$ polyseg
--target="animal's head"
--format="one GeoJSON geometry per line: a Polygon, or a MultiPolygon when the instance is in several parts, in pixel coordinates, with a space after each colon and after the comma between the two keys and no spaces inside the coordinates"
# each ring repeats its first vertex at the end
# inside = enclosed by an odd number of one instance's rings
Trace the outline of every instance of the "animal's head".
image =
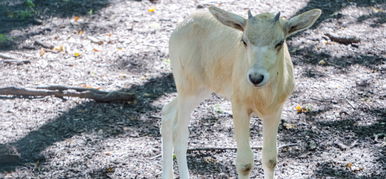
{"type": "Polygon", "coordinates": [[[305,12],[288,20],[280,17],[280,13],[275,14],[266,13],[253,16],[249,10],[248,13],[248,20],[240,16],[212,6],[208,9],[218,21],[225,25],[244,32],[240,40],[240,44],[246,49],[247,62],[249,66],[248,72],[246,72],[246,76],[251,84],[257,87],[261,87],[268,83],[271,78],[279,72],[274,67],[278,65],[279,61],[283,59],[283,46],[287,37],[295,33],[308,28],[311,27],[321,14],[321,10],[315,9],[305,12]]]}

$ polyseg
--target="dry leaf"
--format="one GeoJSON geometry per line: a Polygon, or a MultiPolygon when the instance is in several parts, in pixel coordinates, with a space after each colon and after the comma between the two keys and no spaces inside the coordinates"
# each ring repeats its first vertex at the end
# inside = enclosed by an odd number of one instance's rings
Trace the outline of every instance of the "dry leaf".
{"type": "Polygon", "coordinates": [[[351,162],[348,163],[344,166],[352,171],[356,172],[361,171],[365,168],[361,167],[360,167],[356,165],[355,165],[351,162]]]}
{"type": "Polygon", "coordinates": [[[149,28],[154,29],[152,30],[157,30],[161,29],[161,25],[159,23],[153,22],[151,23],[149,23],[149,28]]]}
{"type": "Polygon", "coordinates": [[[285,129],[292,129],[296,128],[296,125],[295,124],[285,123],[283,125],[285,129]]]}
{"type": "Polygon", "coordinates": [[[324,60],[321,60],[317,63],[320,65],[326,65],[328,63],[324,60]]]}
{"type": "Polygon", "coordinates": [[[298,104],[295,108],[295,110],[299,113],[303,112],[302,111],[303,107],[298,104]]]}
{"type": "Polygon", "coordinates": [[[85,32],[83,30],[79,30],[78,33],[78,35],[83,35],[85,32]]]}
{"type": "Polygon", "coordinates": [[[372,9],[374,13],[381,13],[386,12],[384,10],[376,7],[372,7],[371,9],[372,9]]]}
{"type": "Polygon", "coordinates": [[[162,60],[163,62],[169,65],[171,64],[171,62],[169,58],[166,58],[162,60]]]}
{"type": "Polygon", "coordinates": [[[148,93],[144,93],[143,96],[148,97],[152,96],[152,94],[148,93]]]}
{"type": "Polygon", "coordinates": [[[99,87],[94,87],[83,83],[79,85],[80,87],[85,88],[95,89],[99,90],[103,88],[99,87]]]}
{"type": "Polygon", "coordinates": [[[80,57],[81,55],[81,53],[77,52],[76,51],[73,55],[76,57],[80,57]]]}
{"type": "Polygon", "coordinates": [[[306,113],[311,111],[311,108],[309,107],[303,107],[298,104],[295,108],[295,110],[299,113],[306,113]]]}
{"type": "Polygon", "coordinates": [[[58,52],[62,52],[66,50],[65,49],[64,46],[60,45],[62,46],[57,46],[52,49],[53,50],[58,52]]]}
{"type": "Polygon", "coordinates": [[[100,52],[101,50],[94,48],[91,50],[94,52],[100,52]]]}
{"type": "Polygon", "coordinates": [[[91,36],[88,36],[88,39],[93,43],[97,43],[95,44],[102,45],[104,42],[103,41],[91,36]]]}
{"type": "Polygon", "coordinates": [[[106,172],[109,173],[113,173],[114,171],[115,170],[111,167],[110,167],[106,169],[106,172]]]}
{"type": "Polygon", "coordinates": [[[352,166],[352,171],[356,172],[364,170],[364,168],[362,167],[354,166],[353,168],[352,166]]]}
{"type": "Polygon", "coordinates": [[[346,164],[345,167],[349,168],[350,170],[352,168],[353,164],[350,162],[346,164]]]}
{"type": "Polygon", "coordinates": [[[86,88],[94,88],[92,86],[85,84],[80,84],[81,87],[86,88]]]}
{"type": "Polygon", "coordinates": [[[79,16],[74,16],[73,18],[76,23],[80,18],[79,16]]]}
{"type": "Polygon", "coordinates": [[[330,45],[335,43],[336,42],[323,40],[322,43],[326,45],[330,45]]]}
{"type": "Polygon", "coordinates": [[[76,111],[79,113],[83,113],[88,111],[86,110],[80,109],[76,111]]]}
{"type": "Polygon", "coordinates": [[[129,77],[125,74],[120,74],[119,77],[121,79],[127,79],[129,77]]]}
{"type": "Polygon", "coordinates": [[[45,49],[43,48],[42,47],[39,51],[39,55],[42,56],[46,53],[45,49]]]}
{"type": "Polygon", "coordinates": [[[204,157],[204,161],[207,163],[215,163],[218,161],[214,158],[210,157],[204,157]]]}

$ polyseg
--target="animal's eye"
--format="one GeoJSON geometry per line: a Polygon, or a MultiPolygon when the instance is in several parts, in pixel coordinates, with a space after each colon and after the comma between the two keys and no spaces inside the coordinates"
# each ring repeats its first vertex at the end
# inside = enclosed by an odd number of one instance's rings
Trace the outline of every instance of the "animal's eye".
{"type": "Polygon", "coordinates": [[[242,37],[241,41],[246,48],[247,44],[243,38],[242,37]]]}
{"type": "Polygon", "coordinates": [[[283,39],[282,41],[281,41],[275,45],[276,50],[277,49],[281,47],[283,45],[284,41],[283,39]]]}

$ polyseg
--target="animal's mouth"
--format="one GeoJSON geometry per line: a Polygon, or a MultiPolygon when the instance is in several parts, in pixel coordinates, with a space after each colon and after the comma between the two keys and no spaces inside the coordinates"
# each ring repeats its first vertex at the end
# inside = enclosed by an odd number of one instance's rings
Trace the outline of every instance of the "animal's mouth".
{"type": "Polygon", "coordinates": [[[256,88],[261,88],[265,86],[267,84],[265,83],[262,83],[258,84],[255,85],[254,83],[253,86],[256,88]]]}
{"type": "Polygon", "coordinates": [[[266,87],[267,81],[264,81],[258,84],[255,84],[248,80],[251,85],[256,88],[263,88],[265,85],[266,87]]]}
{"type": "Polygon", "coordinates": [[[269,84],[271,80],[267,79],[266,79],[261,82],[262,83],[256,84],[253,83],[249,80],[248,80],[251,85],[255,88],[258,89],[263,88],[269,85],[269,84]]]}

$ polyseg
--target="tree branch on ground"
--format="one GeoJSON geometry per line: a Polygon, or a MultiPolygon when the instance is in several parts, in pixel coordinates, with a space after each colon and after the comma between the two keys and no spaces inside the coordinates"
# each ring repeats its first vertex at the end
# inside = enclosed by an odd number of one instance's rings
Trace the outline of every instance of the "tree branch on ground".
{"type": "Polygon", "coordinates": [[[346,36],[342,37],[338,36],[328,33],[324,34],[332,41],[343,44],[347,45],[350,44],[355,43],[359,43],[360,41],[360,39],[356,37],[350,36],[346,36]]]}
{"type": "Polygon", "coordinates": [[[92,99],[98,102],[131,102],[135,100],[135,95],[132,93],[120,91],[115,91],[109,92],[96,89],[92,88],[70,87],[63,86],[57,85],[47,86],[32,88],[26,89],[28,88],[10,87],[0,88],[0,95],[23,96],[44,96],[67,97],[72,97],[85,98],[92,99]]]}
{"type": "MultiPolygon", "coordinates": [[[[217,151],[215,150],[219,151],[232,150],[236,151],[238,149],[235,147],[205,147],[201,148],[193,148],[187,149],[187,152],[200,151],[217,151]]],[[[287,145],[280,146],[279,149],[295,146],[299,145],[297,144],[285,144],[287,145]]],[[[262,150],[262,147],[251,147],[251,149],[256,150],[262,150]]]]}
{"type": "Polygon", "coordinates": [[[46,44],[41,41],[37,40],[35,40],[34,43],[34,45],[43,47],[44,48],[49,49],[53,49],[54,47],[54,46],[50,44],[46,44]]]}
{"type": "Polygon", "coordinates": [[[15,59],[15,58],[7,54],[0,53],[0,58],[7,59],[15,59]]]}
{"type": "Polygon", "coordinates": [[[4,58],[1,60],[0,59],[0,63],[13,64],[21,65],[22,64],[28,64],[32,62],[29,60],[19,60],[12,56],[8,55],[9,54],[0,53],[0,58],[4,58]]]}
{"type": "Polygon", "coordinates": [[[24,64],[28,64],[32,62],[29,60],[18,60],[10,59],[6,59],[4,60],[0,60],[0,63],[13,64],[20,65],[24,64]]]}

